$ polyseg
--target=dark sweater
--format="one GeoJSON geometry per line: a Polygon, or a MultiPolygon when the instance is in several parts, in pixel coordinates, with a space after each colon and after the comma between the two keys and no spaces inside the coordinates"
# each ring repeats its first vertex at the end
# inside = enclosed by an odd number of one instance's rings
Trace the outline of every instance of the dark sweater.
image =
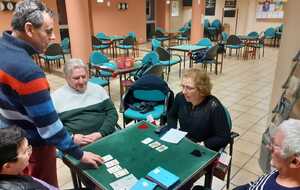
{"type": "Polygon", "coordinates": [[[180,130],[188,132],[187,137],[195,142],[200,142],[204,141],[205,146],[213,150],[217,151],[221,148],[226,146],[230,139],[230,128],[228,124],[225,111],[223,106],[217,98],[211,95],[207,96],[200,104],[193,108],[191,103],[187,102],[183,94],[182,93],[178,93],[175,98],[174,104],[168,113],[168,126],[172,128],[176,128],[178,119],[180,126],[180,130]]]}

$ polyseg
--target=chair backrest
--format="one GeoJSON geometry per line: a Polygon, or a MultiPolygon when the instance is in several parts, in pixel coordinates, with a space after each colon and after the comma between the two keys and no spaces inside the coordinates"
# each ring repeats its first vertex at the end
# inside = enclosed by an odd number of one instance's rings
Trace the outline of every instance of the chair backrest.
{"type": "Polygon", "coordinates": [[[159,57],[160,62],[161,61],[166,61],[170,60],[171,56],[169,52],[163,48],[161,47],[157,47],[156,50],[157,53],[159,57]]]}
{"type": "Polygon", "coordinates": [[[66,37],[61,41],[61,45],[62,49],[69,49],[70,45],[70,39],[67,37],[66,37]]]}
{"type": "Polygon", "coordinates": [[[208,29],[209,26],[210,28],[210,24],[208,19],[204,19],[204,29],[208,29]]]}
{"type": "Polygon", "coordinates": [[[185,37],[190,38],[190,34],[191,30],[189,29],[185,30],[181,35],[183,37],[185,37]]]}
{"type": "Polygon", "coordinates": [[[208,49],[207,54],[206,52],[205,60],[214,60],[217,55],[218,47],[219,49],[218,45],[216,45],[208,49]]]}
{"type": "Polygon", "coordinates": [[[104,34],[106,33],[100,32],[96,34],[96,38],[101,39],[107,39],[107,36],[104,34]]]}
{"type": "Polygon", "coordinates": [[[222,41],[226,42],[229,36],[227,32],[222,32],[221,35],[222,41]]]}
{"type": "Polygon", "coordinates": [[[223,105],[223,108],[225,112],[227,121],[228,123],[228,127],[229,125],[231,131],[232,127],[232,120],[229,112],[227,108],[223,105]]]}
{"type": "Polygon", "coordinates": [[[166,93],[165,95],[162,91],[158,90],[134,90],[133,93],[134,98],[139,99],[137,100],[154,101],[164,101],[166,97],[166,93]]]}
{"type": "Polygon", "coordinates": [[[92,44],[94,46],[102,45],[102,44],[101,40],[100,40],[94,36],[91,36],[92,44]]]}
{"type": "Polygon", "coordinates": [[[274,29],[276,28],[270,27],[268,28],[264,31],[265,38],[266,37],[275,37],[276,30],[274,29]]]}
{"type": "Polygon", "coordinates": [[[109,61],[109,59],[104,55],[98,51],[93,51],[90,56],[90,63],[93,65],[103,65],[104,63],[108,63],[109,61]]]}
{"type": "Polygon", "coordinates": [[[157,70],[153,69],[154,65],[158,65],[159,61],[159,60],[158,56],[156,52],[152,51],[144,56],[142,60],[142,66],[135,72],[134,79],[137,80],[143,76],[151,73],[157,75],[155,76],[160,76],[160,72],[158,67],[157,70]],[[151,70],[152,69],[154,70],[151,70]]]}
{"type": "Polygon", "coordinates": [[[155,51],[157,47],[160,47],[161,46],[161,42],[156,39],[153,38],[151,41],[152,48],[152,52],[154,50],[155,51]]]}
{"type": "Polygon", "coordinates": [[[257,37],[258,38],[259,37],[259,33],[255,31],[253,31],[247,34],[247,36],[253,37],[257,37]]]}
{"type": "Polygon", "coordinates": [[[131,36],[136,42],[137,38],[136,33],[134,32],[128,32],[128,36],[131,36]]]}
{"type": "Polygon", "coordinates": [[[165,36],[163,32],[159,30],[156,30],[155,33],[155,37],[164,37],[165,36]]]}
{"type": "Polygon", "coordinates": [[[210,39],[208,38],[204,38],[200,40],[195,44],[201,46],[205,46],[209,48],[212,47],[212,43],[210,39]]]}
{"type": "Polygon", "coordinates": [[[134,84],[129,88],[127,94],[126,92],[126,97],[124,97],[124,102],[131,104],[135,102],[140,100],[149,101],[156,101],[163,102],[168,95],[171,90],[170,89],[166,81],[165,81],[159,77],[152,75],[145,75],[140,78],[140,79],[136,80],[134,84]]]}
{"type": "Polygon", "coordinates": [[[134,41],[135,41],[133,37],[132,36],[128,36],[123,40],[122,45],[134,45],[134,41]]]}
{"type": "Polygon", "coordinates": [[[162,29],[162,28],[157,26],[156,29],[156,31],[158,31],[162,33],[166,32],[162,29]]]}
{"type": "Polygon", "coordinates": [[[241,39],[239,37],[235,35],[230,35],[227,40],[227,45],[241,45],[242,43],[241,39]]]}
{"type": "Polygon", "coordinates": [[[279,33],[280,32],[284,32],[283,31],[284,24],[281,24],[278,28],[279,33]]]}
{"type": "Polygon", "coordinates": [[[52,43],[54,44],[49,45],[45,52],[45,55],[50,56],[63,55],[63,51],[60,45],[61,44],[56,43],[52,43]]]}
{"type": "Polygon", "coordinates": [[[217,28],[215,29],[220,30],[222,27],[222,25],[219,19],[217,19],[213,20],[213,22],[211,24],[211,26],[217,28]]]}

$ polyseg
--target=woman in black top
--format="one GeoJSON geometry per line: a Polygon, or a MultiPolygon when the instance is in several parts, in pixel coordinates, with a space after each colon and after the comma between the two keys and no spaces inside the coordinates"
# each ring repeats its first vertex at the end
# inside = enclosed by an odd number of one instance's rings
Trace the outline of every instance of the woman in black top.
{"type": "Polygon", "coordinates": [[[180,130],[188,132],[187,137],[195,142],[204,142],[205,146],[213,150],[217,151],[221,148],[227,145],[230,139],[230,128],[227,120],[225,111],[223,106],[219,100],[215,96],[211,95],[212,84],[210,82],[209,76],[200,69],[189,69],[184,75],[182,81],[182,92],[180,92],[176,95],[175,100],[168,114],[168,126],[172,128],[177,128],[177,121],[179,121],[180,126],[180,130]]]}

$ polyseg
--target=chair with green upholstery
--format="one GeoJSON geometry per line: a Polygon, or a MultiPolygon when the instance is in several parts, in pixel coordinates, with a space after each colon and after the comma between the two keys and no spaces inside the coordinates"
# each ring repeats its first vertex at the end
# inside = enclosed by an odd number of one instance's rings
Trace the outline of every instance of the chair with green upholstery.
{"type": "Polygon", "coordinates": [[[236,55],[240,55],[241,53],[241,51],[244,46],[242,41],[238,36],[234,35],[230,35],[227,40],[226,46],[225,47],[229,49],[229,55],[231,55],[232,49],[235,49],[236,51],[236,55]]]}
{"type": "Polygon", "coordinates": [[[270,40],[270,45],[276,46],[275,45],[275,40],[276,32],[275,28],[271,27],[267,28],[264,32],[264,40],[270,40]]]}
{"type": "Polygon", "coordinates": [[[159,63],[167,68],[167,81],[169,78],[169,74],[171,70],[171,66],[173,66],[179,63],[179,77],[181,74],[181,64],[182,60],[181,56],[180,56],[176,54],[172,54],[172,55],[165,49],[161,47],[157,47],[156,50],[157,53],[159,57],[159,63]]]}
{"type": "Polygon", "coordinates": [[[226,188],[229,189],[231,177],[231,167],[232,163],[233,149],[234,142],[235,138],[236,138],[240,135],[239,134],[233,131],[232,130],[233,126],[232,124],[232,120],[230,114],[230,113],[226,107],[224,105],[223,107],[225,111],[228,124],[231,130],[231,135],[229,145],[229,155],[231,156],[231,160],[230,160],[228,169],[227,174],[226,184],[226,188]]]}
{"type": "Polygon", "coordinates": [[[182,44],[182,42],[184,42],[188,43],[188,42],[190,39],[190,31],[191,33],[190,28],[187,28],[186,30],[182,32],[177,36],[176,37],[176,38],[178,42],[178,44],[182,44]]]}
{"type": "Polygon", "coordinates": [[[110,96],[110,78],[112,77],[112,73],[117,69],[117,66],[115,62],[109,60],[106,56],[101,53],[97,51],[93,51],[91,55],[90,56],[90,64],[91,72],[89,73],[93,73],[91,76],[90,82],[103,86],[108,86],[108,91],[110,96]],[[93,72],[94,70],[94,74],[93,72]]]}
{"type": "Polygon", "coordinates": [[[151,42],[151,47],[152,51],[155,51],[157,47],[161,47],[161,42],[156,39],[152,39],[151,42]]]}
{"type": "Polygon", "coordinates": [[[70,39],[67,37],[65,37],[61,42],[61,47],[63,51],[64,54],[69,54],[70,52],[70,39]]]}
{"type": "Polygon", "coordinates": [[[51,70],[50,68],[52,63],[56,64],[56,67],[59,68],[61,67],[61,62],[60,62],[62,59],[64,64],[65,62],[65,57],[62,49],[60,45],[61,44],[56,43],[52,43],[54,44],[49,45],[45,52],[45,54],[39,56],[44,60],[44,61],[48,68],[48,71],[51,72],[51,70]]]}
{"type": "Polygon", "coordinates": [[[160,119],[163,114],[166,114],[168,106],[168,102],[171,92],[167,84],[164,80],[159,77],[150,74],[148,75],[144,75],[133,84],[124,95],[122,99],[122,108],[124,127],[128,122],[135,121],[147,120],[147,116],[148,118],[150,114],[154,120],[160,119]]]}
{"type": "Polygon", "coordinates": [[[121,43],[117,45],[116,48],[120,50],[126,51],[126,55],[129,56],[129,50],[132,50],[132,53],[135,58],[135,53],[134,49],[135,41],[134,37],[130,36],[127,36],[125,39],[120,42],[121,43]]]}
{"type": "Polygon", "coordinates": [[[103,53],[105,49],[109,49],[110,47],[110,45],[108,44],[103,44],[103,42],[96,37],[94,36],[91,37],[92,41],[92,49],[95,50],[99,50],[103,53]]]}
{"type": "Polygon", "coordinates": [[[202,38],[202,39],[198,41],[195,45],[204,46],[208,48],[211,48],[212,47],[212,43],[210,39],[208,38],[202,38]]]}

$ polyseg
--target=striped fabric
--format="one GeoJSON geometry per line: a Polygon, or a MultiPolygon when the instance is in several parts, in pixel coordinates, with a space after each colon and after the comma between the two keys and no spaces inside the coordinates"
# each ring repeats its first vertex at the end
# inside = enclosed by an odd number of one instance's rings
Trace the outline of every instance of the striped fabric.
{"type": "Polygon", "coordinates": [[[255,182],[251,182],[245,185],[234,188],[234,190],[300,190],[300,187],[286,187],[277,183],[276,179],[280,173],[276,170],[268,174],[266,174],[257,179],[255,182]]]}
{"type": "Polygon", "coordinates": [[[1,51],[0,68],[0,127],[6,127],[14,124],[19,126],[26,130],[30,143],[34,145],[52,144],[57,146],[61,150],[70,154],[79,159],[80,159],[83,154],[79,147],[72,142],[72,140],[65,130],[56,112],[49,93],[49,85],[45,76],[45,75],[38,65],[33,62],[31,55],[37,52],[30,46],[30,45],[23,41],[15,38],[8,33],[4,31],[3,36],[0,40],[0,53],[1,51]]]}

